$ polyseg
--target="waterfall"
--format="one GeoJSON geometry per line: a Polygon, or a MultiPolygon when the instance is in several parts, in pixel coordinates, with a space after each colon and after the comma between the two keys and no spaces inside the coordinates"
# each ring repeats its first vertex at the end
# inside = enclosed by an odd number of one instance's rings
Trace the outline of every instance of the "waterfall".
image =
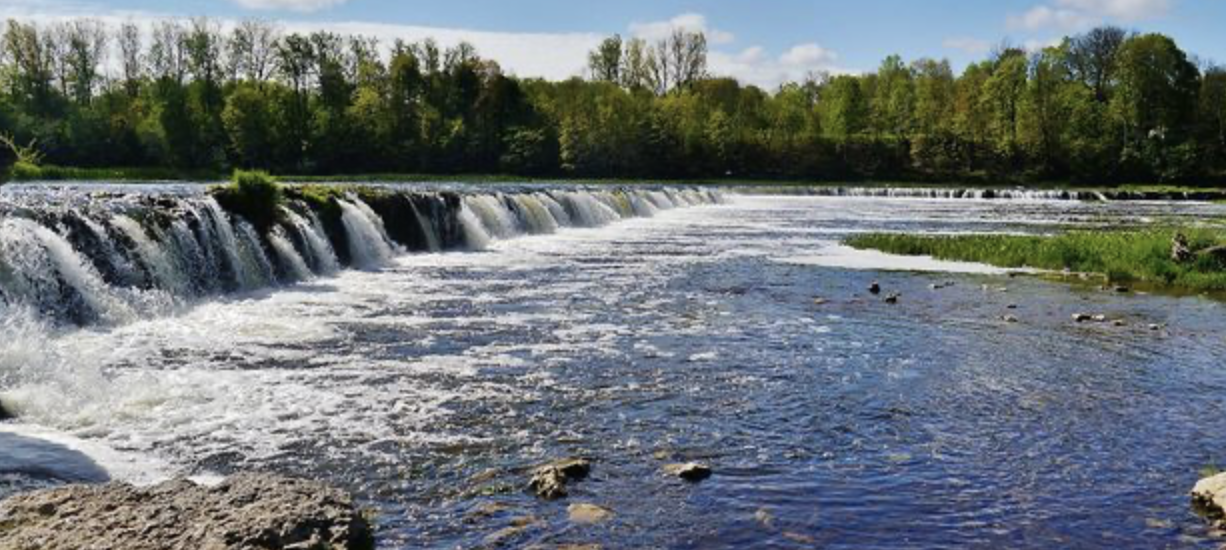
{"type": "Polygon", "coordinates": [[[576,226],[587,227],[600,227],[621,219],[620,215],[611,207],[597,199],[594,194],[579,192],[562,192],[555,195],[556,199],[564,206],[576,226]]]}
{"type": "Polygon", "coordinates": [[[350,254],[356,266],[363,269],[376,269],[385,265],[390,261],[394,253],[382,223],[377,216],[370,208],[359,200],[353,198],[353,202],[342,200],[337,201],[343,212],[342,220],[346,229],[350,254]]]}
{"type": "Polygon", "coordinates": [[[283,271],[294,281],[304,281],[312,278],[313,274],[302,257],[294,246],[284,235],[283,231],[279,228],[268,235],[269,243],[275,252],[283,271]]]}
{"type": "Polygon", "coordinates": [[[154,286],[180,295],[185,294],[189,287],[175,262],[159,244],[152,240],[141,225],[133,219],[125,215],[119,215],[112,219],[112,225],[120,231],[135,244],[135,251],[140,261],[149,272],[153,280],[154,286]]]}
{"type": "Polygon", "coordinates": [[[462,208],[459,215],[459,219],[464,232],[466,241],[470,249],[475,250],[482,250],[487,248],[492,239],[486,229],[482,222],[473,211],[466,203],[462,208]]]}
{"type": "Polygon", "coordinates": [[[242,290],[255,288],[258,284],[257,274],[245,263],[240,255],[238,241],[236,237],[228,215],[223,211],[216,201],[211,198],[207,198],[204,203],[213,236],[218,241],[218,246],[223,252],[238,289],[242,290]]]}
{"type": "MultiPolygon", "coordinates": [[[[949,200],[1017,200],[1040,201],[1101,201],[1112,200],[1103,192],[1091,191],[1023,189],[928,188],[916,187],[818,187],[772,189],[768,191],[813,196],[910,199],[949,200]]],[[[745,188],[749,192],[760,192],[751,188],[745,188]]]]}
{"type": "Polygon", "coordinates": [[[90,318],[105,323],[114,323],[129,320],[134,317],[134,312],[112,290],[102,279],[97,270],[81,256],[64,237],[33,221],[19,218],[9,218],[0,223],[0,256],[5,260],[0,278],[5,284],[5,295],[7,299],[39,304],[67,315],[90,318]],[[66,310],[75,306],[79,309],[73,311],[66,310]]]}
{"type": "MultiPolygon", "coordinates": [[[[165,193],[134,191],[99,194],[69,190],[0,195],[0,313],[26,312],[40,323],[85,325],[122,323],[224,292],[243,292],[331,275],[343,268],[378,269],[405,251],[482,250],[495,241],[526,235],[545,235],[570,227],[601,227],[628,217],[652,216],[670,208],[722,202],[719,192],[689,189],[625,189],[507,190],[495,192],[418,191],[372,188],[360,198],[353,193],[308,201],[289,190],[290,203],[281,207],[275,220],[260,229],[241,216],[230,212],[205,192],[165,193]]],[[[0,338],[15,330],[8,327],[0,338]]]]}
{"type": "Polygon", "coordinates": [[[333,274],[339,271],[339,262],[318,217],[312,212],[309,220],[287,208],[285,214],[295,228],[306,247],[306,256],[310,258],[314,270],[319,273],[325,275],[333,274]]]}
{"type": "Polygon", "coordinates": [[[500,197],[488,195],[478,195],[465,198],[464,204],[480,220],[487,234],[502,239],[512,238],[520,233],[516,216],[505,206],[500,197]]]}

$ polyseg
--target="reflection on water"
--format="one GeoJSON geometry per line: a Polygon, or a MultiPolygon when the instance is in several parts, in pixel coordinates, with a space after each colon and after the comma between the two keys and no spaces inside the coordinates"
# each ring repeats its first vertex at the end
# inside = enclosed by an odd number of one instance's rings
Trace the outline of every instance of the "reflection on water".
{"type": "Polygon", "coordinates": [[[1203,466],[1226,459],[1226,436],[1215,422],[1226,410],[1222,303],[1196,298],[1126,295],[990,273],[922,273],[843,269],[794,260],[829,254],[842,234],[865,230],[1046,232],[1064,227],[1146,223],[1174,214],[1207,220],[1226,212],[1219,206],[741,197],[729,205],[669,212],[608,227],[496,242],[486,252],[406,255],[381,271],[349,272],[278,291],[232,297],[200,305],[174,317],[52,336],[43,351],[49,357],[89,357],[107,381],[86,403],[46,403],[19,386],[0,393],[31,421],[131,455],[155,457],[177,473],[219,473],[254,468],[318,477],[354,490],[378,510],[382,541],[388,547],[459,547],[597,542],[609,548],[1118,547],[1216,547],[1185,495],[1203,466]],[[573,487],[569,501],[542,503],[521,491],[530,465],[567,454],[594,458],[593,477],[573,487]],[[682,484],[659,473],[663,462],[700,459],[713,465],[716,476],[699,485],[682,484]],[[566,520],[567,502],[592,502],[614,511],[607,523],[582,527],[566,520]],[[1126,323],[1075,325],[1068,320],[1075,311],[1102,313],[1126,323]],[[892,307],[864,291],[874,279],[903,298],[892,307]],[[537,521],[497,542],[489,536],[530,516],[537,521]]]}

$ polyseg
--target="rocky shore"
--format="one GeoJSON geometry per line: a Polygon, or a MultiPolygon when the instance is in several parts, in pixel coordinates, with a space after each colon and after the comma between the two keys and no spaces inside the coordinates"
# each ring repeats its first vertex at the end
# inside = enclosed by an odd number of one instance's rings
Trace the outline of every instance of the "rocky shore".
{"type": "Polygon", "coordinates": [[[1194,488],[1192,492],[1194,506],[1200,512],[1218,528],[1226,528],[1226,474],[1220,474],[1200,480],[1194,488]]]}
{"type": "Polygon", "coordinates": [[[364,550],[374,548],[372,527],[345,492],[315,482],[262,474],[238,474],[215,486],[199,485],[187,480],[176,480],[149,487],[138,487],[121,483],[70,486],[17,495],[0,503],[0,547],[9,550],[32,550],[50,548],[122,549],[126,550],[267,549],[299,549],[364,550]]]}

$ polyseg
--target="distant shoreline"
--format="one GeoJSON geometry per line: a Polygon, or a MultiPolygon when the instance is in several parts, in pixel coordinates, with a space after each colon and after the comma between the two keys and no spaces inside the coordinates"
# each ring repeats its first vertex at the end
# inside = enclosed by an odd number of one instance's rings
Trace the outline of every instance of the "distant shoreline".
{"type": "MultiPolygon", "coordinates": [[[[1027,183],[1011,182],[998,183],[952,180],[817,180],[746,178],[727,177],[721,178],[598,178],[547,176],[521,176],[506,174],[431,174],[409,173],[367,173],[362,174],[312,175],[282,174],[275,176],[284,183],[432,183],[505,184],[522,183],[568,185],[679,185],[712,186],[793,192],[809,189],[920,189],[1062,191],[1111,194],[1120,199],[1143,200],[1226,200],[1226,186],[1214,181],[1200,185],[1125,184],[1117,185],[1100,185],[1053,181],[1027,183]]],[[[80,168],[48,166],[36,173],[15,173],[8,183],[67,183],[80,182],[130,184],[179,183],[219,184],[228,181],[229,173],[206,171],[181,171],[163,168],[80,168]]]]}

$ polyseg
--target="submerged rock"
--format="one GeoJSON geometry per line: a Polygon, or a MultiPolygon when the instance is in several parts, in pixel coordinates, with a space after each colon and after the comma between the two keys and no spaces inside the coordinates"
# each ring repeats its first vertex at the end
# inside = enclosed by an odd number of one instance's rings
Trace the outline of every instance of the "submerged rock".
{"type": "Polygon", "coordinates": [[[887,304],[897,304],[902,295],[898,293],[892,293],[883,300],[887,304]]]}
{"type": "Polygon", "coordinates": [[[666,464],[663,469],[666,474],[677,477],[692,482],[698,482],[709,478],[712,474],[712,469],[707,465],[695,463],[666,464]]]}
{"type": "Polygon", "coordinates": [[[14,496],[0,503],[0,548],[15,549],[68,548],[181,549],[299,548],[370,549],[374,547],[372,528],[353,503],[349,494],[316,482],[262,474],[239,474],[214,487],[201,486],[185,480],[176,480],[145,488],[122,483],[93,486],[70,486],[14,496]]]}
{"type": "Polygon", "coordinates": [[[537,496],[549,500],[563,498],[568,495],[567,484],[571,481],[579,481],[584,479],[590,474],[591,462],[583,458],[569,458],[556,461],[537,467],[533,472],[529,487],[537,496]]]}
{"type": "Polygon", "coordinates": [[[585,503],[575,503],[568,506],[568,515],[571,522],[583,524],[592,524],[601,523],[608,520],[613,517],[613,513],[607,509],[593,504],[585,503]]]}
{"type": "Polygon", "coordinates": [[[1199,481],[1192,491],[1193,504],[1219,527],[1226,527],[1226,472],[1199,481]]]}

